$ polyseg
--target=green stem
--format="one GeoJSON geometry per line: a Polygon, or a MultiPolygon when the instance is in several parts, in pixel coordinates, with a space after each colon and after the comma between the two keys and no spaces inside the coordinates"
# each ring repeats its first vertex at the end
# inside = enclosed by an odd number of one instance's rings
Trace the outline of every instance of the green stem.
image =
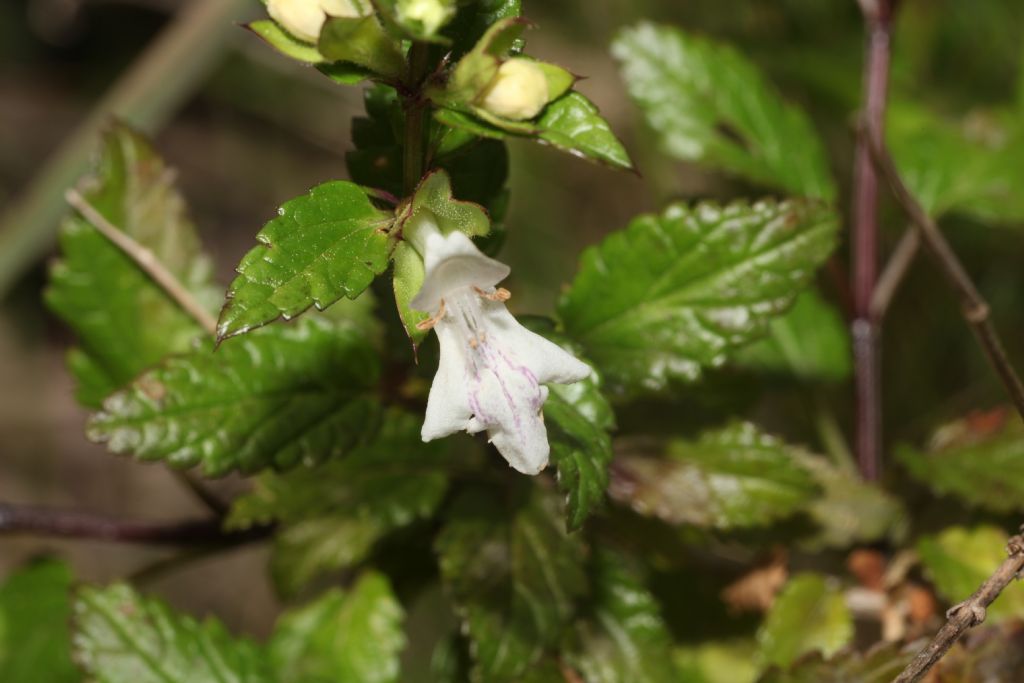
{"type": "Polygon", "coordinates": [[[422,88],[428,69],[429,44],[417,42],[412,45],[409,55],[409,69],[406,84],[410,94],[405,97],[405,131],[403,151],[403,184],[406,195],[411,195],[419,183],[424,171],[425,157],[424,145],[426,116],[428,105],[423,97],[422,88]]]}

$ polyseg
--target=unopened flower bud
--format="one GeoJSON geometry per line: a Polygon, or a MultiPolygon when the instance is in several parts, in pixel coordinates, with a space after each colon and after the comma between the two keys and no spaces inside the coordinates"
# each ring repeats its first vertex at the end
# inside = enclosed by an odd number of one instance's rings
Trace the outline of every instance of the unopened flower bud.
{"type": "Polygon", "coordinates": [[[368,13],[364,0],[267,0],[267,9],[270,16],[296,39],[313,44],[318,41],[320,32],[328,16],[353,18],[363,16],[368,13]]]}
{"type": "Polygon", "coordinates": [[[511,58],[501,64],[496,75],[482,95],[481,104],[484,109],[497,116],[512,120],[523,120],[535,118],[548,103],[548,84],[543,70],[531,60],[523,58],[511,58]]]}
{"type": "Polygon", "coordinates": [[[398,18],[405,24],[418,23],[422,28],[423,33],[432,35],[452,19],[456,11],[455,2],[451,0],[400,0],[397,7],[398,18]]]}

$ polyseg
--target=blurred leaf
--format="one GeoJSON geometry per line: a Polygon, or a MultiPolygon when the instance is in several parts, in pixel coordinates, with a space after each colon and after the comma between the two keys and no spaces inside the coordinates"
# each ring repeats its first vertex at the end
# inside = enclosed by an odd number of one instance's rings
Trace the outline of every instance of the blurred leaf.
{"type": "Polygon", "coordinates": [[[363,17],[329,17],[322,27],[318,43],[318,50],[327,60],[347,62],[367,69],[395,81],[405,75],[406,67],[405,58],[398,44],[386,33],[375,14],[363,17]]]}
{"type": "Polygon", "coordinates": [[[308,194],[288,201],[279,210],[279,216],[268,223],[256,236],[261,245],[251,250],[237,266],[238,276],[230,286],[218,326],[218,338],[223,339],[246,332],[281,317],[292,318],[314,305],[319,309],[324,309],[342,297],[355,298],[365,290],[376,276],[386,270],[390,248],[386,230],[393,219],[389,213],[376,209],[360,186],[344,181],[332,181],[313,188],[308,194]]]}
{"type": "Polygon", "coordinates": [[[281,523],[284,527],[276,533],[271,560],[272,576],[283,594],[290,595],[319,575],[351,566],[363,560],[380,538],[419,519],[431,516],[441,502],[447,487],[445,467],[452,463],[444,454],[444,442],[422,444],[419,434],[420,417],[393,412],[385,416],[381,429],[372,442],[357,448],[342,460],[332,460],[313,468],[300,467],[283,474],[265,473],[257,479],[254,491],[234,501],[228,525],[235,528],[246,528],[253,524],[281,523]]]}
{"type": "Polygon", "coordinates": [[[827,660],[819,652],[803,658],[789,671],[773,669],[759,679],[759,683],[891,683],[912,659],[915,653],[913,648],[901,650],[891,643],[872,648],[866,655],[850,651],[845,651],[827,660]]]}
{"type": "Polygon", "coordinates": [[[76,632],[73,640],[76,661],[82,666],[91,681],[102,683],[221,683],[229,682],[270,683],[272,679],[263,651],[248,640],[233,639],[223,626],[212,618],[200,623],[190,617],[176,614],[160,601],[140,597],[126,584],[116,584],[106,588],[85,587],[79,592],[74,607],[76,632]]]}
{"type": "Polygon", "coordinates": [[[801,110],[785,102],[763,76],[760,70],[732,47],[688,34],[676,28],[644,23],[620,31],[611,50],[620,63],[622,75],[630,95],[644,113],[647,122],[660,137],[663,150],[671,156],[716,167],[755,182],[780,188],[796,195],[831,200],[836,195],[824,152],[809,120],[801,110]]]}
{"type": "Polygon", "coordinates": [[[451,517],[436,540],[442,577],[457,605],[464,632],[471,640],[471,654],[475,662],[474,680],[492,683],[516,680],[540,661],[546,650],[557,644],[572,617],[576,599],[587,589],[582,564],[583,547],[577,537],[566,536],[561,511],[555,499],[534,488],[529,498],[514,508],[508,501],[484,492],[466,492],[453,506],[451,517]]]}
{"type": "Polygon", "coordinates": [[[787,668],[793,665],[801,656],[819,651],[826,657],[830,657],[852,641],[854,633],[853,620],[838,585],[832,580],[813,574],[803,574],[792,579],[779,595],[758,632],[758,640],[761,660],[766,664],[787,668]]]}
{"type": "Polygon", "coordinates": [[[302,683],[396,683],[399,676],[399,655],[407,642],[402,627],[403,611],[385,576],[371,572],[362,575],[347,592],[336,588],[330,589],[308,605],[286,612],[279,620],[269,644],[269,659],[279,681],[302,683]]]}
{"type": "Polygon", "coordinates": [[[678,681],[688,683],[753,683],[757,677],[758,671],[755,661],[755,646],[753,642],[741,641],[732,642],[706,642],[692,647],[676,648],[673,654],[673,660],[678,673],[678,681]]]}
{"type": "Polygon", "coordinates": [[[905,446],[896,449],[896,457],[907,469],[913,477],[939,494],[955,496],[984,509],[1005,513],[1024,509],[1024,425],[1009,411],[1001,409],[986,413],[978,413],[944,426],[937,431],[928,450],[924,452],[905,446]]]}
{"type": "Polygon", "coordinates": [[[1024,222],[1024,199],[1019,190],[1024,183],[1024,169],[1019,162],[1024,150],[1024,128],[1017,113],[997,115],[976,114],[958,126],[925,109],[904,104],[890,107],[887,125],[887,139],[893,156],[905,182],[925,209],[934,216],[953,211],[974,215],[984,220],[1000,222],[1024,222]]]}
{"type": "Polygon", "coordinates": [[[604,550],[595,557],[592,593],[588,601],[589,618],[578,622],[575,630],[576,642],[567,654],[566,660],[582,674],[586,683],[672,683],[677,680],[672,666],[671,651],[671,638],[661,618],[657,602],[620,557],[604,550]]]}
{"type": "MultiPolygon", "coordinates": [[[[917,549],[926,572],[939,594],[951,604],[955,604],[970,597],[1007,557],[1006,547],[1009,536],[997,527],[981,526],[974,528],[952,527],[935,536],[927,536],[919,540],[917,549]]],[[[994,623],[1009,618],[1024,618],[1024,587],[1011,583],[988,609],[988,621],[994,623]]]]}
{"type": "Polygon", "coordinates": [[[800,511],[821,492],[811,474],[794,459],[794,449],[775,438],[760,432],[750,423],[735,423],[719,431],[707,432],[694,442],[679,440],[671,442],[665,457],[649,457],[641,455],[620,455],[613,463],[609,494],[615,500],[631,507],[640,514],[657,517],[671,524],[690,524],[702,527],[725,529],[764,526],[800,511]]]}
{"type": "Polygon", "coordinates": [[[694,207],[674,203],[660,215],[642,215],[583,254],[577,276],[558,306],[569,336],[582,346],[612,387],[622,390],[663,390],[672,379],[697,380],[704,368],[722,365],[731,350],[765,333],[770,319],[787,309],[834,247],[837,227],[835,213],[821,203],[798,200],[779,203],[768,200],[751,205],[739,200],[724,207],[706,202],[694,207]]]}
{"type": "MultiPolygon", "coordinates": [[[[618,169],[633,170],[633,164],[624,148],[594,104],[578,92],[572,91],[549,103],[536,121],[521,122],[509,121],[494,117],[484,120],[465,112],[441,108],[435,114],[435,119],[444,125],[469,132],[475,135],[501,140],[509,136],[525,137],[553,146],[576,156],[599,162],[618,169]]],[[[486,116],[484,111],[476,111],[479,116],[486,116]]]]}
{"type": "Polygon", "coordinates": [[[298,61],[313,64],[319,64],[325,60],[324,56],[320,53],[316,46],[300,41],[293,37],[272,20],[266,19],[252,22],[246,25],[247,28],[280,53],[298,61]]]}
{"type": "Polygon", "coordinates": [[[270,467],[281,469],[319,462],[344,454],[374,432],[379,409],[372,395],[378,379],[378,358],[363,334],[346,325],[331,323],[326,316],[309,316],[296,324],[273,326],[246,337],[230,340],[214,353],[208,347],[170,358],[138,378],[131,386],[109,397],[89,422],[88,437],[105,444],[115,453],[131,453],[143,460],[165,460],[174,467],[200,466],[208,476],[220,476],[232,470],[251,472],[270,467]]]}
{"type": "Polygon", "coordinates": [[[69,624],[71,613],[70,593],[72,578],[70,570],[66,565],[53,561],[40,561],[16,571],[0,587],[0,680],[6,683],[75,683],[81,680],[81,675],[71,661],[69,624]]]}
{"type": "MultiPolygon", "coordinates": [[[[134,262],[77,213],[65,219],[60,236],[61,259],[52,266],[46,302],[74,330],[80,345],[68,359],[78,384],[78,399],[84,405],[97,408],[103,398],[169,353],[185,351],[203,330],[163,291],[134,262]]],[[[186,213],[184,201],[174,182],[174,175],[144,138],[125,126],[115,124],[106,131],[96,170],[78,184],[82,195],[111,223],[144,247],[204,303],[213,303],[210,262],[203,253],[194,227],[186,213]]]]}
{"type": "Polygon", "coordinates": [[[1024,631],[1018,622],[1008,622],[995,627],[988,626],[973,629],[960,641],[936,664],[931,673],[940,683],[997,683],[1024,680],[1024,631]]]}
{"type": "Polygon", "coordinates": [[[769,336],[739,350],[736,355],[736,364],[764,371],[791,373],[800,379],[839,381],[847,379],[852,371],[852,353],[849,332],[840,314],[813,289],[807,289],[797,297],[793,306],[788,312],[769,321],[769,336]]]}

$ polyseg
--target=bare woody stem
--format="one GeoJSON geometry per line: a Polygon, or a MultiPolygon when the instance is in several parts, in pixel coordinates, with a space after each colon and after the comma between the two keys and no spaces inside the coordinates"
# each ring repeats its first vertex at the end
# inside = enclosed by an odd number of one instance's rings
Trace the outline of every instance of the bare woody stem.
{"type": "Polygon", "coordinates": [[[875,163],[881,174],[888,182],[896,199],[919,233],[924,244],[961,300],[962,313],[968,325],[972,327],[985,354],[1005,388],[1019,414],[1024,420],[1024,386],[1009,360],[1001,340],[990,318],[990,308],[933,219],[928,214],[905,185],[885,144],[883,130],[868,118],[865,126],[863,138],[867,140],[875,163]]]}
{"type": "Polygon", "coordinates": [[[217,321],[195,298],[173,273],[169,271],[151,251],[134,240],[127,234],[109,221],[76,190],[72,189],[66,192],[66,201],[86,218],[99,232],[128,256],[210,335],[214,335],[216,331],[217,321]]]}
{"type": "Polygon", "coordinates": [[[927,673],[948,651],[957,640],[969,629],[982,623],[986,617],[986,610],[1007,586],[1019,576],[1024,567],[1024,537],[1019,535],[1010,539],[1007,548],[1009,556],[970,598],[947,611],[947,621],[934,638],[923,650],[919,652],[903,672],[895,679],[894,683],[915,683],[921,680],[927,673]]]}
{"type": "MultiPolygon", "coordinates": [[[[854,319],[852,326],[855,360],[856,408],[856,449],[860,472],[865,479],[874,480],[881,474],[881,369],[879,343],[879,320],[871,317],[871,305],[877,278],[878,250],[878,179],[866,143],[860,142],[857,149],[854,173],[852,255],[854,319]]],[[[880,128],[884,126],[891,56],[890,43],[892,10],[896,0],[860,0],[868,30],[864,67],[864,116],[880,128]]]]}
{"type": "Polygon", "coordinates": [[[917,230],[912,225],[904,233],[888,260],[877,282],[870,306],[870,314],[872,318],[879,321],[883,320],[899,287],[909,271],[920,250],[921,239],[917,230]]]}
{"type": "Polygon", "coordinates": [[[416,42],[410,47],[408,73],[405,85],[409,94],[404,98],[404,112],[405,116],[403,154],[403,188],[406,195],[411,195],[421,180],[424,171],[425,155],[424,145],[426,125],[426,117],[428,106],[423,96],[423,83],[428,71],[429,44],[416,42]]]}
{"type": "Polygon", "coordinates": [[[129,521],[88,513],[34,506],[22,506],[0,503],[0,536],[24,533],[39,536],[99,540],[124,543],[179,546],[186,545],[211,545],[230,546],[265,538],[272,532],[272,526],[262,526],[239,532],[227,532],[222,529],[222,518],[168,522],[129,521]]]}

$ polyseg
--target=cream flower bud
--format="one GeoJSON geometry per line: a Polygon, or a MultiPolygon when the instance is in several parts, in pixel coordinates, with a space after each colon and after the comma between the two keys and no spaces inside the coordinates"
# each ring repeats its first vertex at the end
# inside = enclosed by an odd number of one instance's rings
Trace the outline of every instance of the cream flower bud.
{"type": "Polygon", "coordinates": [[[451,19],[455,13],[454,2],[443,0],[407,0],[398,3],[397,10],[399,19],[406,23],[419,23],[426,34],[433,35],[451,19]]]}
{"type": "Polygon", "coordinates": [[[511,120],[523,120],[535,118],[548,102],[548,84],[543,70],[531,60],[523,58],[511,58],[501,64],[495,77],[482,95],[481,104],[484,109],[493,114],[511,120]]]}
{"type": "Polygon", "coordinates": [[[365,4],[365,0],[267,0],[267,9],[270,16],[294,37],[305,42],[314,43],[318,42],[320,31],[328,16],[356,18],[368,14],[368,9],[365,4]]]}

